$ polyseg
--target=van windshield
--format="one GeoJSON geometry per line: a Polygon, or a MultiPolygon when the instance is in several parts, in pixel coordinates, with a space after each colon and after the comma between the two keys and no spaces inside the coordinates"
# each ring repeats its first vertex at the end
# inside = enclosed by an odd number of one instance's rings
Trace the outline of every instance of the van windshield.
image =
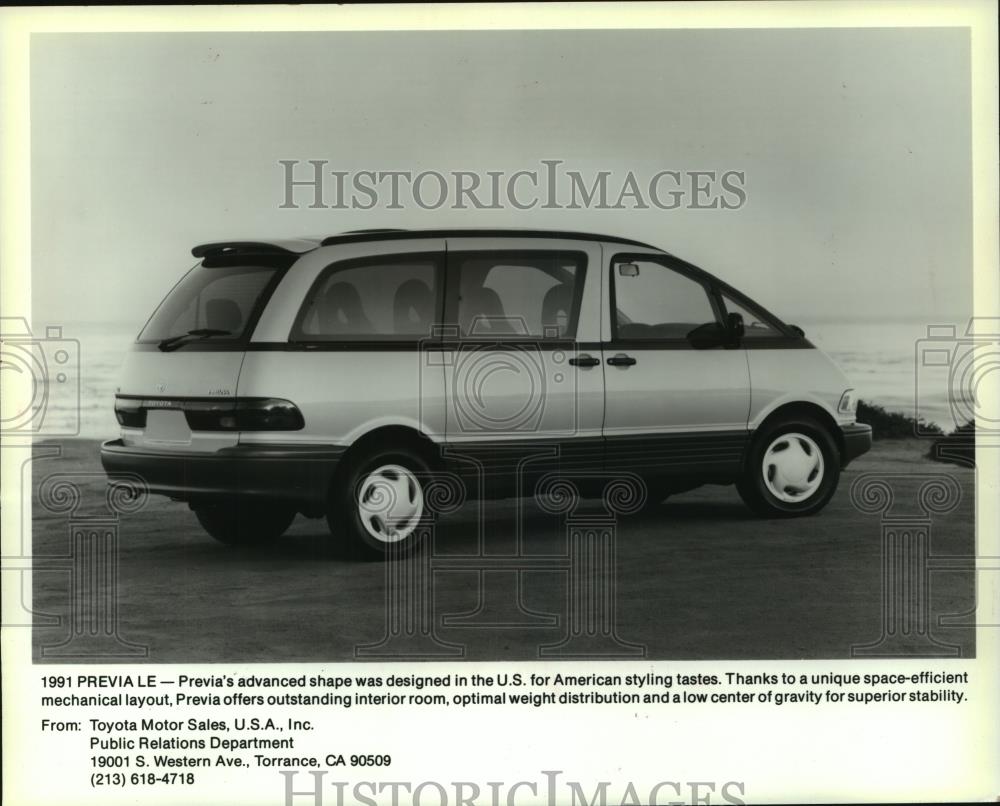
{"type": "Polygon", "coordinates": [[[228,340],[239,340],[245,336],[251,323],[255,320],[283,270],[275,266],[223,266],[208,268],[200,264],[190,271],[171,291],[157,309],[140,334],[138,341],[142,343],[159,342],[188,334],[195,330],[203,338],[218,338],[228,340]]]}

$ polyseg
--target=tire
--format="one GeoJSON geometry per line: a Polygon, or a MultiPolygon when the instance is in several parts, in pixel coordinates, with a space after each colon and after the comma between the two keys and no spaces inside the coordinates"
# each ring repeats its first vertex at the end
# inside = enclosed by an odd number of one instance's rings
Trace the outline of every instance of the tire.
{"type": "Polygon", "coordinates": [[[767,426],[754,437],[749,450],[743,478],[737,482],[737,489],[744,502],[760,516],[775,518],[805,516],[818,512],[829,502],[838,485],[840,470],[840,455],[831,433],[818,422],[808,417],[795,417],[778,421],[767,426]]]}
{"type": "Polygon", "coordinates": [[[294,519],[296,512],[294,508],[278,503],[272,503],[229,501],[222,501],[199,506],[194,509],[197,519],[208,534],[219,542],[229,545],[262,545],[277,539],[286,531],[294,519]]]}
{"type": "Polygon", "coordinates": [[[431,470],[426,460],[417,451],[404,447],[380,447],[366,453],[360,461],[353,462],[348,458],[347,472],[335,480],[330,495],[327,518],[332,534],[346,538],[354,554],[368,560],[391,559],[407,556],[420,546],[426,533],[424,528],[429,510],[424,493],[431,478],[431,470]]]}

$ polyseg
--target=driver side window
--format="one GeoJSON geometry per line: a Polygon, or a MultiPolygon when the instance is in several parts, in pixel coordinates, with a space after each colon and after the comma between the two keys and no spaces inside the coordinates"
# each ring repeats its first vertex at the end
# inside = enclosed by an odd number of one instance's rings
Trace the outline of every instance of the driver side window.
{"type": "Polygon", "coordinates": [[[637,260],[615,261],[612,267],[615,306],[614,315],[614,335],[617,340],[683,340],[690,331],[704,324],[718,321],[713,304],[706,288],[700,283],[657,262],[637,260]]]}

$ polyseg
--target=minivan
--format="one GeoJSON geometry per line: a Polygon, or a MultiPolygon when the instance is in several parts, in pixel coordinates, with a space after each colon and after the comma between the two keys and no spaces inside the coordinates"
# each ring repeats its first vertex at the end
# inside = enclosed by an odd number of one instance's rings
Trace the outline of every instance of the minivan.
{"type": "Polygon", "coordinates": [[[149,491],[188,504],[209,536],[228,544],[258,544],[281,536],[296,516],[326,517],[333,534],[372,556],[409,552],[421,542],[439,499],[531,495],[552,478],[570,480],[583,492],[617,477],[640,478],[650,504],[703,484],[732,484],[751,510],[767,518],[810,515],[824,508],[836,490],[841,469],[871,447],[871,428],[856,422],[856,395],[844,375],[804,334],[720,279],[656,247],[628,239],[584,233],[506,230],[366,230],[315,240],[226,241],[195,246],[196,265],[177,283],[146,323],[126,358],[114,403],[121,436],[102,445],[101,460],[109,477],[142,477],[149,491]]]}

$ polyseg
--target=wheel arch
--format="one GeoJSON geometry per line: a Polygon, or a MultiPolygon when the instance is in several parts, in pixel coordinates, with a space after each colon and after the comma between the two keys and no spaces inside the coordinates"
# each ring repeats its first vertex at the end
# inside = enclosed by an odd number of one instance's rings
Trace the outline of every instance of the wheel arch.
{"type": "Polygon", "coordinates": [[[334,483],[342,479],[352,462],[375,448],[388,446],[410,448],[420,453],[432,468],[438,469],[441,465],[441,453],[438,445],[425,433],[416,428],[406,425],[395,424],[380,426],[366,432],[352,442],[339,461],[333,479],[334,483]]]}
{"type": "MultiPolygon", "coordinates": [[[[381,543],[371,534],[366,534],[357,512],[356,490],[350,490],[349,485],[353,477],[352,473],[369,453],[387,448],[395,451],[406,450],[419,456],[433,472],[439,466],[441,451],[429,436],[416,428],[400,424],[386,424],[372,429],[362,434],[350,444],[338,463],[330,479],[326,510],[327,521],[334,536],[345,535],[350,539],[351,551],[366,559],[386,559],[388,555],[387,543],[381,543]]],[[[408,544],[396,550],[393,556],[401,556],[415,549],[422,539],[423,531],[417,530],[403,537],[401,542],[408,544]]]]}
{"type": "Polygon", "coordinates": [[[843,432],[837,421],[825,407],[817,403],[806,401],[794,401],[780,405],[766,415],[754,430],[754,436],[778,421],[796,417],[807,417],[815,420],[827,429],[836,446],[842,461],[845,447],[843,432]]]}

